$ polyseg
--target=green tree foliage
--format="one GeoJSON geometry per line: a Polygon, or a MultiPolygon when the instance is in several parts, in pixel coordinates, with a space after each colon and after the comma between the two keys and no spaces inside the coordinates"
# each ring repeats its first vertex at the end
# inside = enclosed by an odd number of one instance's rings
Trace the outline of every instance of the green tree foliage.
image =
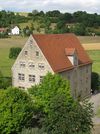
{"type": "Polygon", "coordinates": [[[13,47],[11,48],[10,49],[9,54],[9,58],[14,59],[16,59],[21,50],[21,48],[19,47],[13,47]]]}
{"type": "Polygon", "coordinates": [[[91,84],[92,92],[94,92],[98,90],[100,90],[100,75],[98,73],[94,72],[92,72],[91,79],[91,84]]]}
{"type": "Polygon", "coordinates": [[[11,87],[11,81],[12,81],[10,77],[4,77],[1,71],[0,72],[0,89],[5,89],[9,87],[10,85],[11,87]]]}
{"type": "Polygon", "coordinates": [[[7,38],[8,36],[7,32],[2,32],[4,33],[0,33],[0,38],[7,38]]]}
{"type": "Polygon", "coordinates": [[[37,128],[26,128],[28,129],[24,128],[20,134],[46,134],[46,133],[42,131],[44,130],[37,128]]]}
{"type": "Polygon", "coordinates": [[[26,36],[31,36],[29,35],[33,33],[33,28],[34,28],[32,24],[31,26],[33,27],[29,28],[27,25],[23,30],[23,35],[26,36]]]}
{"type": "Polygon", "coordinates": [[[48,134],[81,134],[79,133],[86,134],[87,131],[88,133],[89,134],[90,134],[90,131],[93,125],[92,120],[93,112],[91,103],[85,102],[80,103],[76,100],[73,99],[70,93],[70,88],[69,83],[68,81],[63,79],[58,75],[54,75],[48,74],[43,80],[41,84],[37,86],[35,86],[30,89],[29,88],[29,92],[32,96],[35,102],[35,106],[37,110],[36,114],[38,114],[37,117],[41,118],[40,121],[42,126],[47,133],[48,134]]]}
{"type": "Polygon", "coordinates": [[[33,115],[34,108],[33,106],[33,102],[32,100],[27,93],[23,91],[16,88],[7,88],[9,89],[2,91],[1,89],[0,94],[0,134],[16,134],[22,130],[22,128],[23,128],[29,125],[32,117],[33,115]]]}
{"type": "Polygon", "coordinates": [[[61,13],[59,12],[61,11],[55,10],[51,11],[46,12],[46,16],[51,17],[59,17],[61,13]]]}
{"type": "Polygon", "coordinates": [[[15,24],[15,25],[19,23],[25,22],[29,21],[27,20],[29,19],[24,16],[20,16],[19,14],[14,15],[16,14],[13,12],[3,10],[1,11],[0,12],[0,27],[7,27],[11,25],[11,24],[15,24]]]}
{"type": "Polygon", "coordinates": [[[69,30],[71,31],[69,32],[72,32],[76,34],[77,35],[82,35],[82,36],[86,35],[86,28],[84,24],[77,24],[69,30]]]}

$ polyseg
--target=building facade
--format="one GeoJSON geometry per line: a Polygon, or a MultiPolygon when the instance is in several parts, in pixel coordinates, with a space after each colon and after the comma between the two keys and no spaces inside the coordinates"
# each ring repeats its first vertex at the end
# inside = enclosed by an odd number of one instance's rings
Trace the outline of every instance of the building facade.
{"type": "Polygon", "coordinates": [[[56,73],[60,74],[63,78],[68,79],[70,82],[71,90],[71,94],[75,97],[80,97],[82,98],[90,95],[91,91],[91,76],[92,62],[81,45],[76,36],[72,34],[51,34],[49,35],[31,35],[20,53],[15,62],[12,68],[12,85],[15,87],[26,89],[32,86],[32,85],[39,84],[42,80],[45,75],[49,72],[53,73],[52,74],[56,73]]]}
{"type": "Polygon", "coordinates": [[[20,30],[18,26],[16,26],[12,29],[11,30],[11,34],[14,35],[19,35],[20,31],[20,30]]]}

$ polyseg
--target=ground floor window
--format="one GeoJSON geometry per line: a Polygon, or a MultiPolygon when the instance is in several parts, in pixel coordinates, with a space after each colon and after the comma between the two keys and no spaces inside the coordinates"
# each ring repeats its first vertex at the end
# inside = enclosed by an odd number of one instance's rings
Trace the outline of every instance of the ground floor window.
{"type": "Polygon", "coordinates": [[[25,79],[25,75],[20,73],[18,73],[18,80],[24,81],[25,79]]]}
{"type": "Polygon", "coordinates": [[[44,76],[40,76],[40,82],[42,82],[44,76]]]}
{"type": "Polygon", "coordinates": [[[29,75],[29,82],[35,82],[35,75],[29,75]]]}

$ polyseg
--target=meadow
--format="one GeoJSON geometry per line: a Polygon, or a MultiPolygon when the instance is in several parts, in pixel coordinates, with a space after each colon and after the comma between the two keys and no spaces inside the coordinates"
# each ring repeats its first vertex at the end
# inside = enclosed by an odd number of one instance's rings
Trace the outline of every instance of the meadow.
{"type": "MultiPolygon", "coordinates": [[[[9,59],[9,51],[11,47],[23,47],[28,38],[28,37],[13,36],[10,38],[4,39],[0,39],[0,70],[3,74],[5,76],[11,76],[11,68],[15,60],[9,59]]],[[[82,44],[83,43],[87,43],[86,46],[88,45],[89,49],[86,49],[89,51],[87,51],[90,56],[90,57],[93,61],[93,67],[92,71],[95,72],[96,72],[100,73],[100,50],[92,50],[94,49],[93,47],[91,51],[91,44],[92,40],[91,37],[79,37],[79,38],[82,44]]],[[[97,41],[95,38],[95,40],[96,43],[100,43],[100,37],[98,39],[97,37],[97,41]]],[[[100,47],[100,44],[98,44],[98,47],[100,47]]]]}
{"type": "Polygon", "coordinates": [[[25,43],[27,39],[28,38],[23,38],[19,36],[12,36],[14,37],[4,39],[0,39],[0,71],[2,72],[4,76],[11,76],[11,68],[14,62],[14,60],[13,59],[9,59],[9,51],[11,47],[23,47],[23,46],[25,43]]]}

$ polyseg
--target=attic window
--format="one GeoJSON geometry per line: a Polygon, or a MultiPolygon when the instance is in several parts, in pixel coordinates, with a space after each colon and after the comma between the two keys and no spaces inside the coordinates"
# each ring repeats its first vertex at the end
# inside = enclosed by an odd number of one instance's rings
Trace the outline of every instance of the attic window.
{"type": "Polygon", "coordinates": [[[30,40],[30,45],[32,45],[33,41],[34,40],[30,40]]]}
{"type": "Polygon", "coordinates": [[[36,51],[36,55],[38,58],[39,54],[39,51],[36,51]]]}
{"type": "Polygon", "coordinates": [[[28,55],[28,51],[25,51],[25,55],[28,55]]]}

